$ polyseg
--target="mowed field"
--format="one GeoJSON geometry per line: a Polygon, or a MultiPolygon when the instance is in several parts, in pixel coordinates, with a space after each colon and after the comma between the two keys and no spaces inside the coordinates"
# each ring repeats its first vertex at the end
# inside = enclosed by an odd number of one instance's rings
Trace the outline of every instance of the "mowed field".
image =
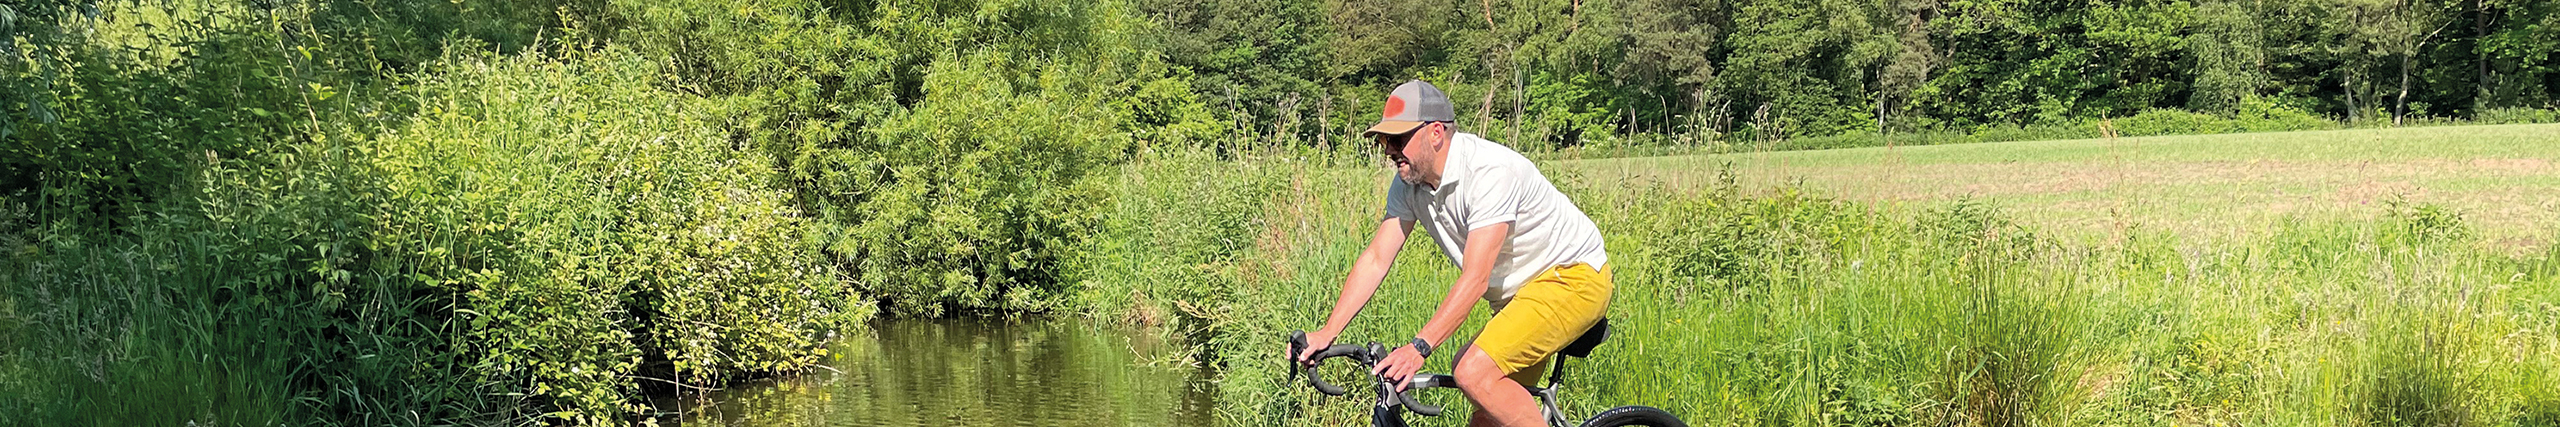
{"type": "Polygon", "coordinates": [[[2065,237],[2112,238],[2146,229],[2219,240],[2260,233],[2288,220],[2369,219],[2393,199],[2447,207],[2461,213],[2487,243],[2518,248],[2550,243],[2560,219],[2560,125],[2503,125],[2123,138],[1560,161],[1551,168],[1578,174],[1594,183],[1661,183],[1672,188],[1711,184],[1727,166],[1746,188],[1796,184],[1824,195],[1889,205],[1918,204],[1968,198],[2005,209],[2021,222],[2065,237]]]}
{"type": "MultiPolygon", "coordinates": [[[[1602,228],[1613,268],[1612,338],[1589,360],[1575,362],[1562,394],[1572,415],[1633,403],[1662,407],[1698,426],[2385,426],[2560,426],[2560,307],[2560,253],[2550,245],[2559,191],[2560,126],[2481,126],[2011,143],[1673,157],[1540,161],[1542,168],[1602,228]]],[[[1285,331],[1319,327],[1375,221],[1388,172],[1374,166],[1168,160],[1132,166],[1119,186],[1122,215],[1101,252],[1129,277],[1100,277],[1082,290],[1102,311],[1193,325],[1219,356],[1219,418],[1227,425],[1359,425],[1367,413],[1365,396],[1325,397],[1286,376],[1275,354],[1285,331]]],[[[1458,273],[1427,239],[1416,238],[1344,340],[1397,342],[1413,335],[1458,273]]],[[[1491,312],[1480,306],[1458,336],[1470,338],[1491,312]]],[[[1424,399],[1464,409],[1457,393],[1432,393],[1424,399]]],[[[1326,374],[1337,382],[1361,378],[1346,367],[1326,374]]],[[[1442,417],[1420,425],[1458,425],[1464,420],[1442,417]]],[[[1425,369],[1447,373],[1445,357],[1425,369]]]]}

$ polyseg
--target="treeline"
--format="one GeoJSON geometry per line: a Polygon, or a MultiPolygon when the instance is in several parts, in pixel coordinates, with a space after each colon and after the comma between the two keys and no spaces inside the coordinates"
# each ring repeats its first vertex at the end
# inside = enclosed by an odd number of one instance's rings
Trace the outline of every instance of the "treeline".
{"type": "Polygon", "coordinates": [[[2315,117],[2352,125],[2395,125],[2417,120],[2543,121],[2529,109],[2553,109],[2560,77],[2560,2],[2542,0],[2103,0],[2066,2],[2015,0],[1385,0],[1381,1],[1141,0],[1146,14],[1165,25],[1166,56],[1198,75],[1193,84],[1213,108],[1232,111],[1257,134],[1280,132],[1308,142],[1343,137],[1342,124],[1366,119],[1385,89],[1406,78],[1426,78],[1446,88],[1475,128],[1514,145],[1542,147],[1649,142],[1653,136],[1684,136],[1694,140],[1759,141],[1881,132],[1974,132],[1988,129],[2064,125],[2165,109],[2219,116],[2315,117]]]}

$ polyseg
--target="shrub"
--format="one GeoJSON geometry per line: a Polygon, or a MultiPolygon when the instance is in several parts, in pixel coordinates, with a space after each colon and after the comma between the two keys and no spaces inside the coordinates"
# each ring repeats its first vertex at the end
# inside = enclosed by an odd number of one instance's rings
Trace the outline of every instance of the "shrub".
{"type": "Polygon", "coordinates": [[[418,83],[423,115],[373,141],[390,208],[376,244],[389,257],[408,262],[393,271],[460,298],[454,313],[470,325],[457,351],[468,355],[470,380],[481,388],[522,392],[542,412],[576,422],[606,422],[636,409],[634,376],[672,375],[664,380],[708,385],[741,373],[790,370],[814,362],[825,337],[863,317],[867,310],[799,240],[808,227],[774,184],[769,159],[734,147],[713,121],[734,107],[655,90],[657,67],[627,52],[609,49],[599,54],[566,58],[465,56],[450,59],[418,83]]]}
{"type": "Polygon", "coordinates": [[[2150,109],[2131,117],[2120,119],[2114,122],[2120,134],[2126,136],[2152,136],[2312,130],[2334,128],[2336,124],[2297,108],[2263,99],[2244,100],[2236,115],[2228,117],[2171,109],[2150,109]]]}
{"type": "Polygon", "coordinates": [[[2436,204],[2411,202],[2401,197],[2396,196],[2385,201],[2385,223],[2392,226],[2385,229],[2384,238],[2389,243],[2431,243],[2443,241],[2458,241],[2470,237],[2472,233],[2461,212],[2436,204]]]}
{"type": "Polygon", "coordinates": [[[2133,116],[2114,121],[2118,134],[2125,136],[2152,136],[2230,133],[2235,130],[2228,121],[2211,115],[2172,109],[2150,109],[2133,116]]]}
{"type": "MultiPolygon", "coordinates": [[[[863,154],[871,176],[855,187],[870,193],[828,213],[843,227],[831,230],[829,250],[856,268],[860,283],[901,313],[934,316],[948,308],[1038,310],[1053,304],[1063,283],[1055,276],[1060,259],[1097,225],[1107,190],[1094,175],[1119,159],[1127,140],[1109,125],[1115,120],[1098,99],[1085,97],[1058,86],[1019,87],[990,68],[989,56],[974,56],[968,60],[944,62],[927,77],[924,99],[915,110],[870,131],[878,140],[898,142],[894,149],[863,154]]],[[[1050,86],[1068,82],[1067,69],[1051,69],[1039,81],[1050,86]]]]}
{"type": "Polygon", "coordinates": [[[2475,117],[2476,122],[2484,124],[2527,124],[2560,123],[2560,110],[2533,108],[2510,107],[2512,108],[2496,108],[2481,110],[2475,117]]]}
{"type": "Polygon", "coordinates": [[[1066,284],[1055,267],[1095,226],[1108,203],[1106,187],[1090,177],[1148,144],[1177,146],[1217,136],[1217,125],[1174,70],[1136,44],[1145,22],[1117,2],[884,2],[850,6],[804,0],[755,3],[756,14],[739,14],[731,1],[614,2],[611,9],[624,26],[615,38],[675,64],[669,85],[704,91],[740,103],[727,128],[775,158],[795,204],[823,219],[813,240],[864,289],[898,314],[932,316],[955,310],[1043,310],[1061,304],[1066,284]]]}
{"type": "Polygon", "coordinates": [[[2253,98],[2242,101],[2240,108],[2233,119],[2238,132],[2265,132],[2315,130],[2337,128],[2338,124],[2320,116],[2311,113],[2302,108],[2266,98],[2253,98]]]}
{"type": "Polygon", "coordinates": [[[510,7],[476,7],[457,2],[400,2],[356,4],[332,0],[218,1],[198,5],[82,0],[31,0],[0,7],[0,53],[0,128],[0,160],[0,194],[21,190],[44,201],[40,208],[50,216],[96,226],[122,226],[157,199],[189,184],[206,155],[260,162],[283,150],[277,143],[310,136],[319,122],[398,111],[397,98],[372,96],[391,79],[436,59],[446,47],[523,49],[554,23],[554,12],[576,9],[552,0],[521,2],[510,7]]]}
{"type": "Polygon", "coordinates": [[[306,98],[300,83],[317,80],[275,78],[269,70],[287,67],[285,57],[275,52],[241,48],[273,34],[216,33],[204,36],[198,45],[176,50],[176,64],[165,65],[134,50],[65,40],[60,45],[31,45],[32,61],[0,61],[10,105],[0,123],[0,169],[0,193],[27,190],[26,196],[39,196],[46,203],[37,207],[52,216],[94,226],[111,226],[138,213],[152,201],[194,178],[190,172],[208,154],[238,159],[291,134],[293,125],[306,118],[298,112],[317,107],[306,98]]]}
{"type": "Polygon", "coordinates": [[[1982,142],[1997,142],[2096,138],[2101,136],[2094,124],[2083,122],[2064,124],[2004,125],[1987,126],[1976,128],[1972,133],[1972,139],[1982,142]]]}

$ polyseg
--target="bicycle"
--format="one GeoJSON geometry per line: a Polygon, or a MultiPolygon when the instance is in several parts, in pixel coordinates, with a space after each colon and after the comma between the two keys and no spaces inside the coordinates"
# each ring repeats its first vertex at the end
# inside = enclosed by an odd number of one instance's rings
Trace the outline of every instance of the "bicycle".
{"type": "MultiPolygon", "coordinates": [[[[1394,384],[1382,377],[1371,373],[1379,400],[1371,409],[1371,426],[1376,427],[1407,427],[1402,413],[1408,411],[1433,418],[1443,413],[1444,408],[1421,403],[1413,398],[1412,393],[1431,388],[1457,388],[1454,377],[1442,374],[1418,373],[1410,378],[1406,391],[1398,392],[1394,384]]],[[[1545,387],[1522,385],[1540,401],[1543,416],[1550,427],[1569,427],[1569,421],[1560,408],[1556,391],[1561,384],[1566,358],[1586,358],[1608,335],[1607,320],[1603,318],[1572,343],[1559,350],[1545,387]]],[[[1365,345],[1339,344],[1322,349],[1305,365],[1289,360],[1284,361],[1290,368],[1290,379],[1294,380],[1302,370],[1310,386],[1322,393],[1333,396],[1342,396],[1349,390],[1323,381],[1315,370],[1324,360],[1339,357],[1349,357],[1364,368],[1373,366],[1389,354],[1391,348],[1372,342],[1365,345]]],[[[1651,407],[1630,405],[1606,410],[1584,421],[1580,427],[1623,427],[1627,426],[1686,427],[1685,423],[1666,411],[1651,407]]],[[[1288,359],[1303,353],[1308,346],[1304,331],[1290,331],[1288,359]]]]}

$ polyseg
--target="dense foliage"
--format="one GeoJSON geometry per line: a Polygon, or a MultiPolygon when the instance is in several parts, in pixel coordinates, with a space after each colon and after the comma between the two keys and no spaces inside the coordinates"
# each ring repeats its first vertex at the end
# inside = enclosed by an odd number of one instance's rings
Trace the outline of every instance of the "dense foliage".
{"type": "MultiPolygon", "coordinates": [[[[641,419],[644,394],[800,369],[824,355],[823,342],[879,310],[900,316],[1088,309],[1185,329],[1211,349],[1241,348],[1270,317],[1232,308],[1290,267],[1246,256],[1322,240],[1262,222],[1306,213],[1316,192],[1281,172],[1343,160],[1386,89],[1408,77],[1436,81],[1458,100],[1464,127],[1532,151],[1579,146],[1761,141],[1807,147],[1862,145],[1878,133],[1917,133],[1924,142],[2284,130],[2416,121],[2548,122],[2560,79],[2560,7],[2548,0],[2254,2],[2250,1],[1620,0],[1158,0],[1075,2],[1000,0],[541,0],[0,0],[0,255],[0,424],[428,424],[452,421],[611,424],[641,419]],[[1271,163],[1227,163],[1285,149],[1317,154],[1271,163]]],[[[1786,255],[1736,247],[1660,257],[1739,289],[1784,282],[1741,263],[1786,255]]],[[[1666,233],[1699,245],[1757,236],[1763,222],[1666,233]]]]}
{"type": "Polygon", "coordinates": [[[670,61],[678,89],[736,98],[752,106],[734,119],[745,143],[774,155],[800,205],[825,220],[815,240],[854,275],[854,285],[871,292],[899,314],[937,315],[951,309],[1039,310],[1055,304],[1068,282],[1058,278],[1060,259],[1098,224],[1103,196],[1097,174],[1139,148],[1163,144],[1182,146],[1220,131],[1172,69],[1140,43],[1152,29],[1113,2],[888,2],[858,6],[812,1],[714,2],[617,2],[615,10],[629,19],[619,38],[670,61]]]}
{"type": "Polygon", "coordinates": [[[1256,123],[1323,120],[1331,126],[1295,128],[1295,138],[1313,142],[1360,124],[1385,88],[1407,78],[1424,78],[1447,89],[1475,128],[1508,143],[1532,148],[1681,141],[1758,141],[1851,134],[1972,132],[2011,126],[2067,126],[2165,108],[2218,116],[2306,115],[2354,125],[2407,123],[2411,119],[2480,118],[2511,108],[2550,109],[2559,99],[2560,3],[2541,0],[2326,0],[2302,1],[2196,0],[2108,0],[2077,2],[2005,0],[1533,0],[1336,2],[1152,0],[1149,14],[1166,24],[1171,59],[1203,75],[1196,82],[1211,106],[1256,123]]]}
{"type": "Polygon", "coordinates": [[[876,301],[900,314],[937,315],[952,310],[1052,310],[1072,293],[1061,264],[1108,210],[1105,170],[1156,145],[1184,146],[1222,131],[1176,71],[1142,45],[1152,27],[1117,3],[921,2],[854,5],[829,2],[588,2],[481,4],[465,2],[66,2],[7,5],[56,26],[28,27],[12,66],[5,163],[6,296],[0,296],[0,423],[344,422],[361,424],[528,420],[616,424],[646,412],[642,392],[721,384],[729,379],[801,369],[823,356],[826,339],[868,317],[876,301]],[[159,399],[191,401],[155,412],[121,410],[159,399]]]}

